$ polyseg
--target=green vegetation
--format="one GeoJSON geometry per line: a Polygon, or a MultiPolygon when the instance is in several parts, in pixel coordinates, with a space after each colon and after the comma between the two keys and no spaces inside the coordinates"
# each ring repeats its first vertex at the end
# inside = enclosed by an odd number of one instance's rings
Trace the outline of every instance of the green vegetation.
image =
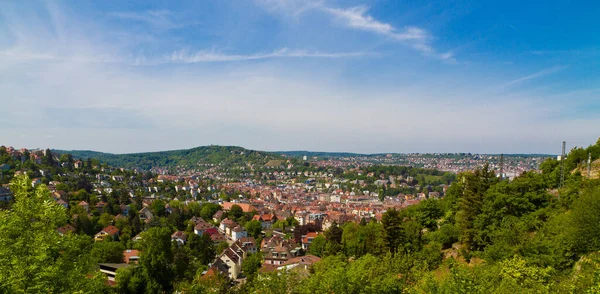
{"type": "MultiPolygon", "coordinates": [[[[220,275],[208,280],[202,274],[215,256],[215,246],[208,236],[192,234],[193,225],[187,221],[193,216],[202,216],[208,221],[220,208],[217,204],[187,205],[174,201],[156,200],[147,208],[157,217],[146,223],[137,215],[142,206],[141,197],[128,197],[127,190],[104,195],[107,205],[103,212],[94,209],[89,215],[76,205],[68,210],[54,202],[43,184],[35,186],[27,176],[14,176],[14,171],[9,171],[15,201],[0,213],[0,293],[48,292],[55,293],[83,292],[88,293],[170,293],[176,291],[187,293],[599,293],[600,287],[600,180],[581,176],[581,154],[592,154],[593,160],[600,157],[600,142],[586,149],[574,149],[563,163],[550,158],[540,165],[540,172],[527,172],[511,181],[502,181],[486,167],[452,176],[434,171],[397,167],[371,166],[355,178],[369,180],[385,178],[390,175],[407,177],[434,176],[424,181],[454,180],[443,199],[429,199],[402,210],[390,209],[377,220],[333,224],[313,240],[307,252],[323,259],[305,270],[300,267],[262,275],[260,254],[251,255],[241,264],[246,282],[235,286],[220,275]],[[107,287],[96,273],[97,262],[117,262],[123,248],[136,248],[142,252],[139,265],[117,271],[117,287],[107,287]],[[92,242],[91,236],[107,224],[121,229],[120,239],[92,242]],[[171,242],[170,235],[176,230],[187,231],[189,238],[185,246],[171,242]],[[74,226],[75,232],[62,235],[56,229],[68,223],[74,226]],[[117,217],[121,204],[132,208],[128,217],[117,217]],[[566,166],[565,179],[561,187],[561,164],[566,166]],[[140,242],[134,244],[132,237],[143,231],[140,242]]],[[[63,182],[71,197],[92,198],[87,177],[79,176],[63,182]]],[[[252,213],[245,213],[235,204],[226,216],[241,222],[252,235],[260,238],[260,222],[251,221],[252,213]]],[[[293,232],[297,240],[306,232],[319,230],[315,224],[297,226],[293,218],[277,220],[273,227],[284,228],[296,226],[293,232]]],[[[24,160],[9,163],[31,172],[40,167],[65,171],[47,158],[38,164],[24,160]]]]}
{"type": "Polygon", "coordinates": [[[0,293],[99,293],[109,291],[105,285],[105,277],[99,274],[94,274],[96,265],[93,261],[91,239],[75,234],[69,234],[62,236],[55,229],[66,224],[68,216],[67,211],[61,206],[51,201],[49,191],[42,186],[32,189],[31,180],[27,177],[21,176],[14,179],[11,185],[15,200],[14,204],[10,210],[0,210],[0,273],[0,293]]]}
{"type": "MultiPolygon", "coordinates": [[[[541,173],[528,172],[510,182],[500,181],[485,167],[474,172],[459,174],[443,200],[431,199],[402,211],[390,210],[384,214],[381,222],[347,223],[340,227],[332,226],[323,237],[315,238],[309,251],[324,258],[310,270],[310,276],[289,272],[269,275],[242,288],[241,292],[271,293],[272,282],[281,281],[280,293],[505,293],[598,293],[600,284],[600,180],[587,179],[579,174],[580,158],[565,160],[566,171],[564,187],[560,187],[560,162],[550,159],[543,163],[541,173]],[[343,232],[338,239],[339,229],[343,232]]],[[[593,158],[600,157],[600,140],[596,145],[575,152],[583,154],[591,153],[593,158]]]]}
{"type": "Polygon", "coordinates": [[[145,170],[149,170],[154,167],[159,167],[170,168],[179,167],[196,168],[201,169],[201,165],[218,165],[230,167],[235,166],[244,166],[248,163],[260,166],[264,165],[271,161],[271,165],[275,162],[270,160],[282,160],[281,156],[273,153],[259,151],[249,150],[240,147],[230,146],[204,146],[191,149],[129,154],[114,154],[89,151],[74,151],[54,150],[60,154],[70,154],[76,158],[94,158],[110,165],[128,168],[139,168],[145,170]]]}

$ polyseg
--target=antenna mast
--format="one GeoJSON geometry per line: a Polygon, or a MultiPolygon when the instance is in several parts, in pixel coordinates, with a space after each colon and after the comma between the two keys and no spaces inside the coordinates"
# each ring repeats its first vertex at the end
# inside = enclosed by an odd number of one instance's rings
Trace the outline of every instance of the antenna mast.
{"type": "Polygon", "coordinates": [[[562,188],[564,185],[564,175],[565,157],[566,141],[563,141],[562,144],[562,148],[561,165],[561,172],[560,187],[562,188]]]}

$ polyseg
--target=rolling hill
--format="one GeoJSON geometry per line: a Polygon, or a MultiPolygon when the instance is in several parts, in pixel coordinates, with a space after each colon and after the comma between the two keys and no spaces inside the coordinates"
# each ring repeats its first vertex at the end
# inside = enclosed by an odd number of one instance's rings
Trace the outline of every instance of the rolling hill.
{"type": "Polygon", "coordinates": [[[123,154],[104,153],[100,152],[85,150],[52,150],[59,154],[70,154],[75,158],[87,159],[88,158],[94,158],[113,166],[132,168],[139,168],[144,170],[148,170],[154,167],[174,167],[179,166],[194,167],[205,164],[219,164],[228,166],[243,165],[247,163],[252,163],[258,165],[264,165],[270,161],[277,160],[282,160],[282,156],[275,153],[251,150],[235,146],[203,146],[189,149],[154,152],[123,154]]]}

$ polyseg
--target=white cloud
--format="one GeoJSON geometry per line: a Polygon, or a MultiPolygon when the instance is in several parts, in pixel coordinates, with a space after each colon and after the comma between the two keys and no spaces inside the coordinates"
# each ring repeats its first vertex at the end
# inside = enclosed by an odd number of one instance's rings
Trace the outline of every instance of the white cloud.
{"type": "Polygon", "coordinates": [[[179,28],[184,26],[180,23],[182,22],[177,22],[173,19],[175,15],[171,12],[166,10],[147,10],[149,11],[137,12],[113,12],[108,14],[116,18],[117,18],[145,23],[150,25],[157,29],[161,29],[165,30],[179,28]]]}
{"type": "Polygon", "coordinates": [[[515,79],[506,83],[501,86],[502,88],[511,86],[522,83],[529,80],[539,78],[560,72],[566,68],[565,66],[556,66],[549,68],[543,69],[539,71],[532,74],[515,79]]]}
{"type": "MultiPolygon", "coordinates": [[[[323,7],[323,11],[326,11],[345,23],[345,25],[351,28],[372,32],[396,38],[396,33],[394,27],[389,24],[380,22],[376,20],[371,16],[366,14],[368,8],[364,6],[358,6],[346,9],[323,7]]],[[[398,39],[402,39],[406,36],[398,36],[398,39]]]]}
{"type": "Polygon", "coordinates": [[[339,8],[327,6],[323,1],[272,0],[262,0],[258,2],[266,7],[269,11],[291,15],[295,17],[306,11],[315,10],[324,12],[331,16],[340,24],[351,29],[374,33],[388,38],[391,40],[408,44],[412,48],[420,52],[424,55],[451,62],[456,64],[456,60],[453,52],[447,52],[441,53],[434,49],[431,43],[433,38],[429,32],[422,28],[414,26],[409,26],[399,29],[388,23],[380,21],[368,14],[369,7],[363,5],[346,8],[339,8]]]}
{"type": "Polygon", "coordinates": [[[283,48],[267,53],[245,54],[227,54],[213,50],[208,50],[193,52],[184,49],[175,51],[169,55],[158,58],[148,58],[144,56],[140,56],[135,59],[133,65],[155,65],[173,63],[195,63],[218,62],[228,62],[282,58],[343,58],[363,56],[367,53],[359,52],[346,52],[330,53],[317,51],[313,52],[302,50],[291,50],[287,48],[283,48]]]}

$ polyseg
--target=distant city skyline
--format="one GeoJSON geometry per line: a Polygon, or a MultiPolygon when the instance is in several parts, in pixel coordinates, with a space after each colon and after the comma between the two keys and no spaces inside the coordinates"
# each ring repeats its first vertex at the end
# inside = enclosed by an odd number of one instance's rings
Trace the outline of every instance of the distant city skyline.
{"type": "Polygon", "coordinates": [[[234,145],[250,149],[270,151],[301,150],[364,153],[530,153],[559,154],[563,139],[569,148],[593,144],[598,140],[600,121],[600,37],[597,33],[600,21],[595,14],[600,3],[573,4],[562,1],[510,1],[483,3],[476,1],[428,1],[416,3],[396,1],[351,1],[246,0],[234,1],[123,2],[119,1],[24,1],[0,3],[0,144],[18,147],[100,151],[112,153],[130,153],[192,148],[207,145],[234,145]]]}

